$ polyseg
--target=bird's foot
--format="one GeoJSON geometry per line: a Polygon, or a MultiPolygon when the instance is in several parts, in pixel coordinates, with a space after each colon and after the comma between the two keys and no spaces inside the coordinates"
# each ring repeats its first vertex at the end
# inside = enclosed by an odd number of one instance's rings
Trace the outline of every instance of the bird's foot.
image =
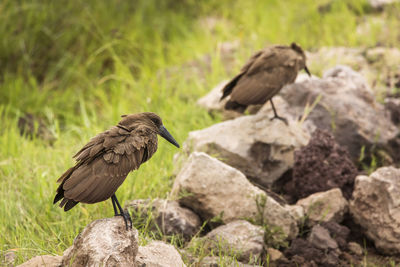
{"type": "Polygon", "coordinates": [[[115,216],[122,216],[124,220],[126,226],[126,230],[132,229],[132,220],[130,215],[128,211],[123,211],[121,215],[121,213],[119,214],[115,214],[115,216]]]}
{"type": "Polygon", "coordinates": [[[270,119],[271,121],[275,119],[278,119],[282,121],[287,125],[288,125],[288,122],[286,118],[278,116],[279,115],[276,115],[270,119]]]}

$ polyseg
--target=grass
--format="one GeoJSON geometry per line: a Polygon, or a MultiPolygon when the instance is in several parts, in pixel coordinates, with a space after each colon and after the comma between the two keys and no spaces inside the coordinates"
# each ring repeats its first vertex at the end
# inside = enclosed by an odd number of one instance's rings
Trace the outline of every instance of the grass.
{"type": "MultiPolygon", "coordinates": [[[[79,205],[67,213],[52,205],[57,179],[73,162],[71,156],[94,135],[117,123],[121,114],[151,111],[158,113],[162,117],[167,128],[180,143],[184,141],[189,131],[206,127],[220,120],[195,105],[196,100],[222,80],[228,78],[252,52],[270,43],[287,44],[294,41],[311,50],[324,46],[373,46],[379,43],[388,46],[398,46],[400,33],[399,6],[391,7],[382,15],[371,13],[364,0],[333,1],[328,11],[322,13],[317,10],[325,2],[312,0],[226,1],[208,0],[199,2],[193,0],[171,1],[142,0],[134,1],[65,1],[37,0],[23,1],[3,0],[0,4],[0,225],[0,251],[14,250],[17,255],[17,263],[21,263],[33,256],[41,254],[60,254],[72,244],[74,238],[84,226],[95,219],[112,216],[112,205],[108,201],[94,205],[79,205]],[[43,118],[57,139],[51,143],[42,139],[21,136],[17,127],[18,117],[27,113],[43,118]],[[217,47],[221,42],[238,40],[241,46],[234,54],[234,61],[227,72],[221,54],[217,47]],[[374,24],[369,34],[358,34],[355,29],[359,23],[372,23],[376,17],[383,17],[386,25],[374,24]],[[204,77],[200,78],[193,69],[182,67],[188,61],[204,71],[204,77]],[[202,60],[204,53],[211,56],[210,68],[204,68],[202,60]],[[211,29],[204,26],[205,17],[213,20],[214,25],[211,29]]],[[[165,197],[173,184],[173,156],[178,150],[161,139],[159,149],[150,161],[128,177],[117,193],[122,202],[137,198],[165,197]]]]}

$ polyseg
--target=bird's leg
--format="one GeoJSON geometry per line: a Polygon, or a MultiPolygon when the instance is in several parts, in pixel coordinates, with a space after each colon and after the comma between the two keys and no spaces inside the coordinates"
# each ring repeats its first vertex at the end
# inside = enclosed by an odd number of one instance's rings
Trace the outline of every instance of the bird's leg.
{"type": "Polygon", "coordinates": [[[271,97],[270,102],[274,113],[274,117],[271,118],[271,120],[276,119],[282,120],[287,126],[288,124],[288,122],[286,118],[278,116],[277,112],[276,111],[275,107],[273,103],[272,99],[271,97]]]}
{"type": "Polygon", "coordinates": [[[110,198],[112,199],[115,215],[116,216],[122,216],[124,220],[126,227],[127,231],[130,227],[131,230],[132,228],[132,222],[131,217],[128,211],[124,211],[121,206],[117,199],[117,198],[115,194],[110,198]],[[115,206],[116,205],[121,213],[117,214],[117,210],[115,206]],[[129,223],[129,228],[128,226],[128,221],[129,223]]]}
{"type": "Polygon", "coordinates": [[[114,216],[118,216],[121,214],[118,214],[117,206],[116,205],[114,200],[114,196],[112,196],[111,199],[113,206],[114,212],[114,216]]]}

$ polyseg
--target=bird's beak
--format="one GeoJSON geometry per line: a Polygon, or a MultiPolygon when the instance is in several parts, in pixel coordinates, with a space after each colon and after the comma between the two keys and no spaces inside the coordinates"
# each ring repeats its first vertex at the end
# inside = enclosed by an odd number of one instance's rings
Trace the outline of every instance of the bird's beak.
{"type": "Polygon", "coordinates": [[[306,65],[304,68],[304,69],[309,76],[310,78],[311,76],[311,74],[308,68],[307,67],[306,65]]]}
{"type": "Polygon", "coordinates": [[[180,147],[178,143],[177,142],[168,131],[162,124],[159,128],[160,134],[161,136],[174,145],[179,148],[180,147]]]}

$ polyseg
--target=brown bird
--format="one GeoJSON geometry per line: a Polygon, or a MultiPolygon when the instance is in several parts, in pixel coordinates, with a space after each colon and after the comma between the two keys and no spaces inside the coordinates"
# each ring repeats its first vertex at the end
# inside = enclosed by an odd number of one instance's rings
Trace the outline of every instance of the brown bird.
{"type": "Polygon", "coordinates": [[[57,182],[61,182],[53,203],[55,203],[62,199],[60,207],[64,207],[64,211],[68,211],[80,202],[89,204],[103,201],[111,198],[114,210],[115,216],[122,216],[128,230],[128,220],[132,228],[132,222],[129,213],[124,211],[119,203],[115,194],[119,186],[123,183],[129,172],[138,169],[140,165],[150,159],[157,149],[158,140],[157,133],[174,145],[179,148],[179,145],[163,125],[161,118],[156,113],[146,112],[142,113],[122,116],[122,120],[115,126],[104,132],[97,135],[90,140],[74,157],[77,161],[74,167],[70,168],[59,178],[57,182]]]}
{"type": "Polygon", "coordinates": [[[232,110],[236,110],[240,112],[244,112],[248,105],[252,105],[263,104],[269,100],[274,112],[274,118],[280,119],[287,123],[286,119],[277,115],[276,110],[272,101],[272,97],[278,93],[284,85],[294,82],[297,76],[298,71],[304,69],[310,77],[311,76],[306,64],[306,57],[301,47],[295,43],[292,43],[291,46],[284,46],[278,45],[266,48],[253,55],[241,69],[240,73],[233,78],[222,90],[223,94],[220,101],[229,95],[231,97],[225,105],[225,109],[232,110]]]}

